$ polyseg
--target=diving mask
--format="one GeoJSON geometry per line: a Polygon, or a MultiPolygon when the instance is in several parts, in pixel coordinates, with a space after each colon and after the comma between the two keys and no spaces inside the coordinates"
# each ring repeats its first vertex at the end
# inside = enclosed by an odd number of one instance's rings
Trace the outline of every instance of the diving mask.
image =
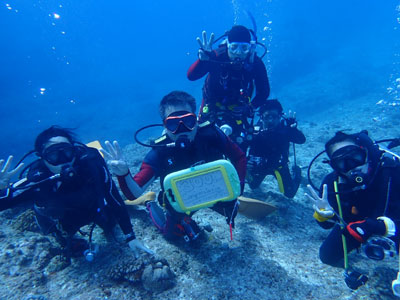
{"type": "Polygon", "coordinates": [[[273,129],[277,127],[279,125],[281,118],[282,115],[277,112],[278,111],[272,110],[271,111],[267,111],[263,113],[261,117],[262,119],[263,129],[273,129]]]}
{"type": "Polygon", "coordinates": [[[75,149],[73,145],[69,143],[58,143],[50,146],[45,149],[42,154],[42,158],[48,162],[50,164],[55,166],[63,164],[69,163],[74,159],[75,155],[75,149]]]}
{"type": "Polygon", "coordinates": [[[233,53],[235,54],[239,54],[241,53],[245,54],[249,53],[251,49],[251,45],[250,43],[242,42],[228,42],[228,50],[233,53]]]}
{"type": "Polygon", "coordinates": [[[174,113],[170,115],[164,120],[164,124],[165,128],[174,134],[191,131],[196,127],[197,123],[197,119],[195,114],[188,112],[184,112],[180,111],[174,113]]]}
{"type": "Polygon", "coordinates": [[[333,169],[341,173],[348,173],[349,171],[365,164],[367,159],[367,155],[366,150],[356,145],[349,145],[339,149],[333,153],[331,158],[330,163],[333,169]]]}

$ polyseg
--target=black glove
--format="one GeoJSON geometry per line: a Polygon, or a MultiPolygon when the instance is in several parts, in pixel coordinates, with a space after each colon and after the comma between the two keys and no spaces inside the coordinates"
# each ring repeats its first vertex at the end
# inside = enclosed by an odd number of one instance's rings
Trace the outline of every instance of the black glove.
{"type": "Polygon", "coordinates": [[[291,127],[292,128],[297,128],[297,120],[294,118],[287,118],[286,121],[287,126],[291,127]]]}
{"type": "Polygon", "coordinates": [[[361,243],[367,241],[370,236],[375,235],[384,235],[386,232],[386,227],[383,220],[368,218],[366,220],[354,222],[349,223],[344,230],[346,235],[351,237],[361,243]]]}
{"type": "Polygon", "coordinates": [[[247,167],[249,168],[253,168],[258,166],[262,164],[263,160],[263,158],[251,155],[250,154],[247,158],[247,167]]]}

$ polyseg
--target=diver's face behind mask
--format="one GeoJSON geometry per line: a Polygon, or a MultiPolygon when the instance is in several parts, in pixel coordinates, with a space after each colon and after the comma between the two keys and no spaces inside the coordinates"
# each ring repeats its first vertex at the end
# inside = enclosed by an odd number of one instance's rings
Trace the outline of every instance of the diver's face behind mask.
{"type": "Polygon", "coordinates": [[[281,114],[276,110],[266,110],[262,115],[262,119],[263,129],[266,130],[272,130],[276,128],[280,124],[281,118],[281,114]]]}
{"type": "Polygon", "coordinates": [[[170,106],[165,109],[165,115],[167,116],[163,121],[166,132],[169,138],[175,142],[180,141],[185,141],[185,140],[189,142],[193,141],[197,132],[198,124],[196,114],[192,113],[189,105],[180,105],[178,106],[170,106]]]}
{"type": "Polygon", "coordinates": [[[251,50],[251,45],[250,43],[242,42],[228,42],[227,45],[228,51],[228,55],[231,61],[244,61],[247,57],[249,54],[251,50]]]}
{"type": "Polygon", "coordinates": [[[69,141],[66,137],[58,136],[56,137],[52,137],[45,145],[43,150],[41,154],[41,158],[42,158],[45,164],[50,171],[55,174],[61,174],[62,170],[68,167],[72,166],[75,160],[75,149],[73,145],[69,141]]]}
{"type": "Polygon", "coordinates": [[[366,184],[367,179],[369,174],[368,154],[366,149],[359,146],[353,143],[344,141],[331,146],[332,152],[330,162],[331,167],[336,171],[343,177],[347,179],[351,184],[357,185],[361,185],[366,184]]]}

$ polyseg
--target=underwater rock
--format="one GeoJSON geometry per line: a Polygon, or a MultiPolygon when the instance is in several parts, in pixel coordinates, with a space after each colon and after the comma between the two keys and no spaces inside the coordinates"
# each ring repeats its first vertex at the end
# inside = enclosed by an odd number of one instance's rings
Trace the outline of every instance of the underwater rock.
{"type": "Polygon", "coordinates": [[[48,239],[32,233],[27,233],[29,234],[22,236],[24,237],[19,236],[11,242],[5,244],[0,256],[0,263],[4,271],[10,276],[18,276],[27,272],[31,272],[31,270],[37,270],[41,272],[49,263],[54,254],[50,253],[49,250],[52,245],[48,239]]]}
{"type": "Polygon", "coordinates": [[[22,232],[28,231],[35,232],[39,232],[39,228],[37,224],[35,219],[35,215],[34,211],[30,209],[22,213],[14,220],[12,225],[17,231],[22,232]]]}
{"type": "Polygon", "coordinates": [[[121,281],[127,281],[131,283],[142,283],[144,288],[149,291],[156,292],[161,292],[175,286],[175,274],[172,272],[166,259],[156,258],[141,258],[129,262],[125,261],[122,261],[110,268],[108,272],[108,275],[111,279],[121,281]]]}
{"type": "Polygon", "coordinates": [[[111,267],[108,272],[109,277],[114,280],[121,281],[125,280],[132,283],[136,283],[141,282],[141,278],[146,262],[142,259],[144,258],[140,258],[132,261],[121,261],[117,264],[111,267]]]}
{"type": "Polygon", "coordinates": [[[175,274],[171,270],[168,263],[165,259],[154,259],[154,261],[146,266],[143,272],[142,276],[142,280],[144,288],[149,291],[156,292],[161,292],[171,288],[175,285],[175,274]]]}
{"type": "Polygon", "coordinates": [[[45,268],[50,262],[52,258],[51,252],[47,251],[43,251],[36,257],[35,258],[35,262],[38,269],[41,270],[45,268]]]}
{"type": "Polygon", "coordinates": [[[71,263],[71,261],[64,256],[62,255],[57,255],[52,258],[47,266],[44,271],[44,273],[48,275],[49,274],[57,272],[62,270],[69,266],[71,263]]]}
{"type": "Polygon", "coordinates": [[[45,285],[47,282],[47,278],[43,272],[36,270],[32,270],[30,278],[31,278],[31,282],[33,287],[36,287],[45,285]]]}
{"type": "Polygon", "coordinates": [[[392,269],[385,267],[378,267],[373,270],[371,277],[369,275],[369,284],[375,288],[368,290],[370,299],[398,299],[393,294],[391,286],[392,280],[396,279],[397,275],[396,271],[392,269]]]}

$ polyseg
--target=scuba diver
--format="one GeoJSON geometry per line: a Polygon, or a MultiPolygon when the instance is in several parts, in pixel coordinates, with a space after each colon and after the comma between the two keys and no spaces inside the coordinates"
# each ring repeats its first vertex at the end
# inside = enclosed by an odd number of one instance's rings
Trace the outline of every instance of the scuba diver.
{"type": "Polygon", "coordinates": [[[270,92],[269,82],[266,69],[262,59],[266,52],[261,57],[257,56],[256,49],[257,44],[266,47],[259,43],[254,32],[241,25],[235,25],[224,35],[216,40],[225,39],[216,50],[211,49],[214,43],[214,34],[212,33],[209,41],[204,30],[202,34],[203,42],[197,37],[200,47],[198,54],[198,60],[191,65],[187,73],[188,80],[195,81],[208,74],[203,87],[203,98],[199,115],[200,121],[206,121],[215,122],[220,127],[224,125],[228,126],[227,134],[245,151],[253,129],[252,120],[254,116],[254,111],[266,102],[270,92]],[[256,90],[255,97],[251,99],[255,88],[256,90]]]}
{"type": "Polygon", "coordinates": [[[247,160],[247,172],[246,181],[252,189],[258,188],[261,183],[267,175],[272,175],[277,179],[280,191],[288,198],[293,198],[298,190],[301,180],[301,168],[295,164],[292,169],[293,175],[293,179],[289,167],[289,149],[290,143],[299,144],[304,144],[306,140],[305,136],[297,127],[297,122],[295,118],[295,113],[289,112],[288,118],[283,118],[283,110],[282,106],[278,100],[274,99],[266,102],[259,110],[260,120],[258,126],[255,126],[254,136],[249,145],[249,154],[247,160]]]}
{"type": "Polygon", "coordinates": [[[27,175],[14,184],[10,184],[11,177],[22,168],[23,163],[19,163],[15,169],[9,171],[12,159],[11,155],[6,164],[1,160],[0,165],[3,169],[0,173],[0,211],[8,209],[23,203],[32,203],[38,225],[44,234],[53,234],[62,247],[65,258],[75,257],[84,255],[88,261],[92,261],[94,254],[94,248],[91,242],[91,237],[95,224],[101,227],[105,233],[112,233],[113,228],[117,222],[125,235],[125,241],[137,257],[140,249],[152,254],[153,252],[145,247],[135,236],[128,212],[105,163],[98,150],[86,146],[78,142],[71,131],[57,126],[52,126],[38,135],[35,142],[34,150],[25,155],[23,159],[34,152],[39,158],[31,163],[21,172],[20,177],[27,175]],[[92,224],[89,241],[74,236],[81,229],[79,228],[92,224]]]}
{"type": "MultiPolygon", "coordinates": [[[[355,271],[348,273],[347,253],[361,247],[365,255],[369,258],[379,260],[396,255],[399,243],[400,209],[400,162],[398,156],[391,152],[380,148],[377,144],[373,142],[366,131],[353,134],[349,134],[339,131],[325,145],[325,151],[321,152],[318,156],[325,152],[329,158],[329,163],[333,170],[324,178],[318,194],[309,184],[310,194],[304,194],[314,202],[314,217],[322,228],[331,230],[328,236],[321,246],[319,252],[320,260],[324,263],[338,268],[344,262],[346,283],[350,288],[355,289],[366,282],[367,277],[355,271]]],[[[400,288],[399,283],[393,283],[393,290],[400,288]]]]}
{"type": "MultiPolygon", "coordinates": [[[[106,141],[106,150],[102,149],[111,171],[117,176],[121,190],[128,199],[137,199],[155,179],[160,178],[161,190],[158,196],[158,202],[150,201],[145,203],[154,224],[163,234],[165,238],[172,239],[182,237],[187,241],[193,241],[199,236],[201,229],[191,217],[194,212],[183,213],[176,210],[166,198],[170,191],[165,186],[165,178],[177,171],[222,159],[228,158],[234,167],[234,172],[238,174],[239,193],[243,192],[246,163],[245,155],[236,144],[231,141],[219,128],[209,122],[199,123],[195,114],[196,106],[195,99],[184,91],[174,91],[164,96],[159,107],[165,133],[152,144],[152,150],[146,155],[138,173],[132,176],[126,163],[123,159],[117,142],[111,143],[106,141]]],[[[224,216],[229,226],[234,228],[234,221],[238,208],[238,202],[235,198],[230,201],[218,202],[210,208],[224,216]]],[[[192,189],[195,193],[198,185],[194,184],[192,189]]]]}

